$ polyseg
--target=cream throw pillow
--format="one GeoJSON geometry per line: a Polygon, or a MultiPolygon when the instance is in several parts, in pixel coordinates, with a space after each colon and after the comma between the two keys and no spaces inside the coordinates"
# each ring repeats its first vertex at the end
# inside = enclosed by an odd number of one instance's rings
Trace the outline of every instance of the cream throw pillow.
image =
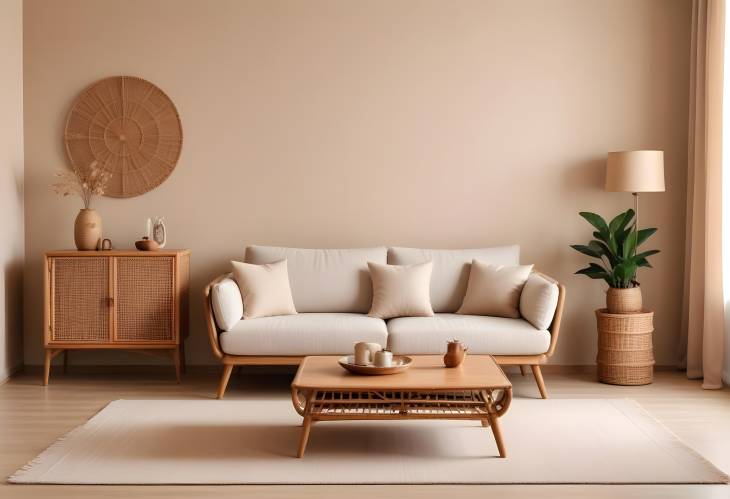
{"type": "Polygon", "coordinates": [[[501,266],[475,260],[472,261],[466,294],[457,314],[490,316],[514,318],[520,318],[519,303],[522,290],[532,270],[533,265],[501,266]]]}
{"type": "Polygon", "coordinates": [[[297,313],[293,302],[288,275],[286,259],[268,264],[258,265],[232,261],[234,277],[239,287],[243,301],[243,320],[263,317],[281,315],[289,315],[297,313]]]}
{"type": "Polygon", "coordinates": [[[368,316],[385,319],[410,316],[419,317],[434,316],[430,300],[430,282],[433,265],[431,261],[412,265],[397,265],[379,264],[368,262],[373,288],[373,301],[368,316]]]}

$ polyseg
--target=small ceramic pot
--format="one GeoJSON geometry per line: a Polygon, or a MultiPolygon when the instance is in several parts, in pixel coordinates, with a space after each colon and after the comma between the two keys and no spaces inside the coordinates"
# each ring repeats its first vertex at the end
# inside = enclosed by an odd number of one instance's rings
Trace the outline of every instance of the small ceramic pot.
{"type": "Polygon", "coordinates": [[[100,215],[95,209],[86,209],[81,209],[75,220],[74,227],[74,239],[77,249],[83,251],[97,250],[102,234],[102,223],[100,215]]]}
{"type": "Polygon", "coordinates": [[[373,362],[376,367],[391,367],[393,360],[393,355],[391,351],[385,350],[380,350],[375,353],[373,362]]]}
{"type": "Polygon", "coordinates": [[[141,240],[135,241],[135,246],[138,250],[143,251],[155,251],[159,249],[159,245],[156,241],[148,239],[146,237],[141,240]]]}
{"type": "Polygon", "coordinates": [[[446,367],[451,368],[459,366],[463,361],[466,354],[468,348],[464,346],[457,340],[454,340],[447,343],[447,353],[444,355],[443,360],[446,367]]]}

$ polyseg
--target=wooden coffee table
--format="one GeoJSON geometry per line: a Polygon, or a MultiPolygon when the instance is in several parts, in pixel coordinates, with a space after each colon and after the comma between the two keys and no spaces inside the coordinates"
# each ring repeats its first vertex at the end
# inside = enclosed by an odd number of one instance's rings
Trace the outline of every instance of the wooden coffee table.
{"type": "Polygon", "coordinates": [[[458,368],[444,368],[442,356],[412,356],[413,365],[403,373],[378,376],[363,376],[351,374],[338,365],[339,356],[324,356],[306,357],[301,363],[291,387],[294,407],[304,420],[297,457],[303,457],[312,423],[316,421],[360,420],[427,419],[481,420],[483,426],[490,426],[501,457],[507,457],[498,419],[508,410],[512,397],[512,384],[490,355],[468,355],[458,368]]]}

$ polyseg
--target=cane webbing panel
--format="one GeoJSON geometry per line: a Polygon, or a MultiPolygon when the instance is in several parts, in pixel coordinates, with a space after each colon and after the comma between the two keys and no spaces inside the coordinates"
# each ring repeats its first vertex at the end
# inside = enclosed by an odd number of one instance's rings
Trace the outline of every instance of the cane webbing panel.
{"type": "Polygon", "coordinates": [[[174,294],[174,257],[118,257],[116,262],[116,341],[174,341],[174,308],[173,304],[174,294]]]}
{"type": "Polygon", "coordinates": [[[53,301],[51,337],[53,341],[88,342],[109,342],[109,259],[101,257],[67,258],[52,258],[53,301]]]}
{"type": "Polygon", "coordinates": [[[483,393],[476,391],[465,391],[448,393],[404,392],[400,391],[330,392],[317,392],[312,402],[311,414],[325,418],[331,416],[358,416],[357,419],[376,419],[405,418],[482,419],[488,415],[487,400],[483,393]]]}

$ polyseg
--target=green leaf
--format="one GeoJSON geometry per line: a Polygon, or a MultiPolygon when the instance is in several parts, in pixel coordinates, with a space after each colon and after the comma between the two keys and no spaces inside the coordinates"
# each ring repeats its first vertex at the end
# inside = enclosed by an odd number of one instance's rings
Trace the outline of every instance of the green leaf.
{"type": "Polygon", "coordinates": [[[614,253],[610,249],[606,243],[596,240],[592,240],[589,244],[591,246],[600,247],[603,255],[608,259],[611,266],[613,266],[618,263],[618,259],[614,253]]]}
{"type": "Polygon", "coordinates": [[[603,233],[609,232],[607,223],[601,216],[591,212],[581,212],[578,214],[582,217],[598,230],[603,233]]]}
{"type": "Polygon", "coordinates": [[[622,249],[622,254],[624,259],[627,259],[631,257],[635,251],[636,247],[637,236],[637,232],[631,231],[627,237],[622,249]]]}
{"type": "Polygon", "coordinates": [[[626,214],[624,213],[620,213],[620,214],[613,218],[609,224],[609,231],[612,233],[616,233],[616,232],[618,228],[623,222],[626,214]]]}
{"type": "Polygon", "coordinates": [[[619,242],[619,246],[622,248],[625,243],[625,242],[629,235],[633,230],[633,225],[627,227],[622,230],[617,232],[616,236],[615,236],[617,241],[619,242]]]}
{"type": "Polygon", "coordinates": [[[638,258],[640,259],[636,260],[636,264],[638,267],[642,267],[653,268],[646,258],[638,258]]]}
{"type": "Polygon", "coordinates": [[[607,233],[604,234],[600,232],[596,231],[595,231],[591,234],[597,239],[604,242],[604,243],[608,243],[609,238],[609,234],[607,233]]]}
{"type": "Polygon", "coordinates": [[[610,222],[609,227],[610,233],[617,234],[623,231],[627,224],[633,219],[634,215],[634,210],[630,209],[625,212],[619,214],[610,222]]]}
{"type": "Polygon", "coordinates": [[[630,225],[634,218],[635,213],[633,209],[628,209],[624,214],[624,219],[622,223],[617,229],[618,232],[623,232],[626,228],[626,227],[630,225]]]}
{"type": "Polygon", "coordinates": [[[577,251],[588,256],[597,258],[601,258],[601,253],[594,248],[589,245],[571,245],[571,247],[577,251]]]}
{"type": "Polygon", "coordinates": [[[609,273],[602,267],[592,262],[589,267],[584,268],[577,271],[576,274],[586,275],[592,279],[605,279],[609,277],[609,273]]]}
{"type": "Polygon", "coordinates": [[[637,259],[645,259],[650,256],[651,256],[660,252],[660,250],[649,250],[638,254],[633,258],[637,259]]]}
{"type": "Polygon", "coordinates": [[[615,237],[611,234],[608,241],[608,245],[610,252],[614,255],[618,255],[619,253],[619,245],[615,237]]]}
{"type": "Polygon", "coordinates": [[[657,230],[656,228],[646,228],[638,231],[637,247],[647,240],[650,236],[654,234],[657,230]]]}

